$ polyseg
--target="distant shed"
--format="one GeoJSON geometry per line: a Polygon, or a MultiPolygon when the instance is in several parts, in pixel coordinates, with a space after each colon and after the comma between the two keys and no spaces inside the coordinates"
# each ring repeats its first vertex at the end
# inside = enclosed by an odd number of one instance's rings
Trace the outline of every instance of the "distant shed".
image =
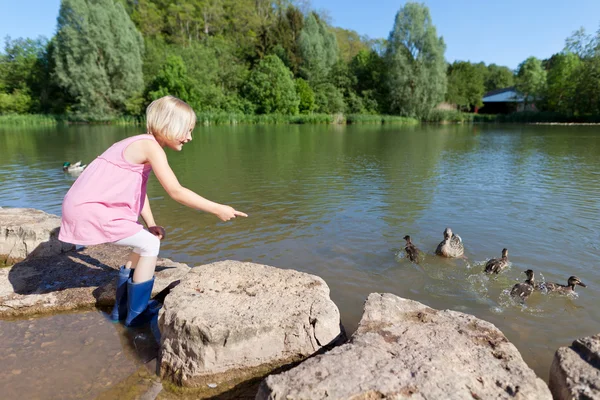
{"type": "Polygon", "coordinates": [[[530,110],[535,110],[535,105],[532,103],[525,105],[525,97],[521,94],[513,87],[506,87],[508,88],[498,89],[485,93],[482,100],[484,105],[479,111],[480,113],[491,114],[505,114],[517,111],[530,110]]]}

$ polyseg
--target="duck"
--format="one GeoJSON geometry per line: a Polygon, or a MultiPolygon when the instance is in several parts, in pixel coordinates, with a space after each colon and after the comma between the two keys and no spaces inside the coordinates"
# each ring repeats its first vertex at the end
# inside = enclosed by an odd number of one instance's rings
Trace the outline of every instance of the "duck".
{"type": "Polygon", "coordinates": [[[487,262],[485,266],[485,273],[495,273],[497,274],[503,270],[508,266],[508,251],[505,247],[502,251],[502,257],[498,259],[492,259],[487,262]]]}
{"type": "Polygon", "coordinates": [[[535,288],[534,277],[534,272],[530,269],[523,272],[527,275],[527,279],[525,282],[516,284],[512,287],[510,295],[515,298],[519,298],[523,303],[529,295],[533,292],[535,288]]]}
{"type": "Polygon", "coordinates": [[[413,262],[418,263],[419,259],[420,251],[411,241],[411,237],[407,234],[404,238],[405,241],[406,239],[406,245],[404,249],[405,249],[406,253],[408,259],[413,262]]]}
{"type": "Polygon", "coordinates": [[[568,278],[567,285],[564,285],[556,283],[549,282],[540,284],[538,287],[541,290],[545,290],[548,292],[552,292],[568,294],[569,293],[575,292],[575,284],[584,287],[588,286],[582,282],[577,276],[572,276],[568,278]]]}
{"type": "Polygon", "coordinates": [[[454,234],[450,228],[446,228],[444,232],[444,239],[438,246],[436,250],[436,254],[442,256],[452,258],[457,258],[463,256],[464,252],[464,246],[461,239],[459,235],[454,234]]]}
{"type": "Polygon", "coordinates": [[[63,171],[65,172],[74,173],[78,173],[83,171],[86,166],[86,164],[82,165],[81,161],[78,161],[72,164],[69,162],[65,162],[63,165],[63,171]]]}

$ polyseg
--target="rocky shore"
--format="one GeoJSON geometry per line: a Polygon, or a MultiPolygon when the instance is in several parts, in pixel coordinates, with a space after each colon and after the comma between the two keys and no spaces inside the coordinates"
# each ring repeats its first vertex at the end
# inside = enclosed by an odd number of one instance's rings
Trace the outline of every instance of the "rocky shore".
{"type": "MultiPolygon", "coordinates": [[[[195,398],[334,399],[466,399],[508,398],[523,399],[600,399],[600,334],[575,340],[571,346],[558,349],[549,376],[549,387],[526,364],[518,351],[494,325],[470,315],[450,310],[435,310],[415,301],[384,293],[372,293],[367,297],[358,330],[348,339],[341,324],[339,310],[330,298],[328,286],[321,278],[305,273],[252,263],[225,261],[193,267],[162,258],[158,263],[155,293],[170,287],[159,315],[159,325],[162,335],[157,368],[165,388],[154,385],[144,398],[176,398],[180,392],[195,398]]],[[[79,250],[57,241],[58,217],[28,209],[0,209],[0,259],[15,265],[0,269],[0,318],[16,317],[98,306],[110,306],[114,301],[114,285],[118,269],[127,253],[128,249],[111,245],[93,246],[79,250]]]]}

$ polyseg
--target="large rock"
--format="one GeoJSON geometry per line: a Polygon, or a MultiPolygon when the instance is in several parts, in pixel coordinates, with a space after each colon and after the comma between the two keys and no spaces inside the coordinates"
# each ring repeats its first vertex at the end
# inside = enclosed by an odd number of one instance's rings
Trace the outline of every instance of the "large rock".
{"type": "Polygon", "coordinates": [[[550,389],[555,399],[559,400],[568,399],[600,399],[600,333],[593,336],[575,340],[570,347],[562,347],[557,350],[550,370],[549,383],[550,389]]]}
{"type": "MultiPolygon", "coordinates": [[[[51,257],[37,258],[29,258],[9,268],[0,268],[0,317],[17,316],[71,310],[84,307],[113,305],[115,300],[115,285],[119,267],[124,264],[130,251],[127,247],[105,244],[72,251],[51,257]]],[[[191,269],[185,264],[177,263],[167,259],[158,259],[153,295],[167,287],[170,283],[183,277],[191,269]]]]}
{"type": "Polygon", "coordinates": [[[38,210],[25,208],[0,208],[0,263],[11,265],[28,257],[44,257],[56,255],[74,249],[74,245],[65,243],[58,240],[58,233],[60,225],[60,217],[38,210]]]}
{"type": "Polygon", "coordinates": [[[473,316],[449,310],[437,311],[417,302],[392,295],[375,293],[368,296],[358,329],[349,342],[322,355],[317,356],[282,374],[269,376],[261,384],[256,399],[402,399],[406,398],[417,399],[552,399],[548,387],[525,363],[517,350],[493,324],[480,320],[473,316]]]}
{"type": "Polygon", "coordinates": [[[329,288],[321,278],[292,270],[285,270],[258,264],[233,261],[223,261],[211,264],[195,267],[167,297],[159,316],[159,324],[162,335],[162,342],[160,363],[161,375],[182,386],[197,387],[213,383],[226,390],[238,383],[267,373],[280,366],[311,355],[337,339],[345,339],[338,309],[329,296],[329,288]]]}

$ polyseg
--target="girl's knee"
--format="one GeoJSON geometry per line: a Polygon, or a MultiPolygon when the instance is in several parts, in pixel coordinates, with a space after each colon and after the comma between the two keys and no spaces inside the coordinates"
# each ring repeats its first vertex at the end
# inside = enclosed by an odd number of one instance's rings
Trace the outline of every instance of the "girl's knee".
{"type": "Polygon", "coordinates": [[[153,235],[148,235],[146,242],[141,248],[140,256],[158,256],[160,248],[160,239],[157,237],[153,235]]]}

